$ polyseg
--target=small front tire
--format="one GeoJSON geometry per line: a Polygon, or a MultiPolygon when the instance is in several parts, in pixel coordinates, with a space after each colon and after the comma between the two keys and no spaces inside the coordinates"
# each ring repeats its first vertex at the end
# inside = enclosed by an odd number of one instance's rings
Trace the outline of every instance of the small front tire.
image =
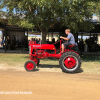
{"type": "Polygon", "coordinates": [[[36,67],[36,65],[34,61],[30,60],[28,61],[24,64],[24,69],[25,67],[26,71],[34,71],[36,67]]]}

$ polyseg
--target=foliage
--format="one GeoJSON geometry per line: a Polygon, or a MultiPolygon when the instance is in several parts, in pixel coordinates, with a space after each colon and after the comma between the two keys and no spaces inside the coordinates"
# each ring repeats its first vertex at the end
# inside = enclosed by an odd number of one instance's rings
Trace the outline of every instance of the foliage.
{"type": "Polygon", "coordinates": [[[1,0],[0,5],[1,3],[0,7],[1,9],[6,7],[7,10],[6,15],[7,19],[8,17],[8,23],[13,25],[17,25],[21,27],[27,28],[31,28],[38,27],[43,34],[43,41],[45,42],[46,33],[48,32],[49,28],[52,28],[55,24],[59,23],[58,24],[66,26],[76,31],[81,30],[83,30],[83,26],[85,31],[91,29],[93,27],[90,24],[89,20],[91,19],[94,12],[94,9],[96,9],[96,2],[97,4],[98,0],[1,0]],[[86,20],[87,20],[89,21],[85,21],[86,20]]]}
{"type": "Polygon", "coordinates": [[[99,18],[100,20],[100,0],[99,1],[96,5],[97,5],[95,12],[96,14],[99,18]]]}

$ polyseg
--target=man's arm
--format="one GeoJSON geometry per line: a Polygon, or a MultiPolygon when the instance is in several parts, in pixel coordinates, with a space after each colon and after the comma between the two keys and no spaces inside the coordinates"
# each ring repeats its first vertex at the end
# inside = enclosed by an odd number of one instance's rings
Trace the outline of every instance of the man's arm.
{"type": "Polygon", "coordinates": [[[61,36],[59,37],[65,40],[69,40],[69,39],[61,36]]]}

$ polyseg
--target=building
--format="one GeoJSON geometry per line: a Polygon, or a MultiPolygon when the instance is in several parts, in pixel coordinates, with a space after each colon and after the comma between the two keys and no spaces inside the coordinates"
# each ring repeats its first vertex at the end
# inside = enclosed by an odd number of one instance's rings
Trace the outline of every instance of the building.
{"type": "MultiPolygon", "coordinates": [[[[7,24],[0,23],[0,30],[1,30],[3,34],[2,36],[5,40],[9,38],[15,37],[17,42],[17,39],[20,43],[21,41],[21,44],[17,46],[21,47],[25,47],[25,42],[24,40],[27,39],[28,41],[28,34],[39,35],[41,35],[41,31],[40,33],[39,29],[37,29],[38,31],[37,33],[34,29],[34,32],[30,31],[32,30],[28,31],[28,29],[21,28],[17,26],[5,25],[7,24]],[[24,42],[22,42],[23,40],[24,42]]],[[[95,28],[89,32],[79,31],[81,32],[73,33],[75,37],[77,43],[78,41],[78,36],[82,36],[81,37],[82,40],[84,36],[89,36],[91,41],[91,39],[94,39],[93,42],[97,42],[95,43],[99,45],[100,43],[100,28],[99,21],[99,17],[95,16],[94,15],[92,21],[91,19],[91,24],[92,22],[95,28]]],[[[51,40],[52,40],[54,34],[55,35],[64,35],[64,30],[67,28],[65,27],[60,28],[60,25],[58,24],[54,26],[53,29],[49,29],[49,32],[47,33],[48,37],[48,40],[50,35],[52,37],[51,40]]],[[[6,44],[8,43],[5,43],[5,47],[4,48],[6,53],[7,47],[7,45],[6,44]]],[[[82,51],[84,51],[82,47],[81,50],[82,51]]],[[[7,21],[6,19],[3,20],[7,21]]]]}

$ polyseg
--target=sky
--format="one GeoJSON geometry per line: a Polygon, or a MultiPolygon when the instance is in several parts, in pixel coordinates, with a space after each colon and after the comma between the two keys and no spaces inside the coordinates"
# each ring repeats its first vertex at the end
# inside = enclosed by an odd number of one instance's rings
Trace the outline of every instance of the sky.
{"type": "Polygon", "coordinates": [[[5,8],[1,9],[5,12],[7,12],[7,9],[5,8]]]}

